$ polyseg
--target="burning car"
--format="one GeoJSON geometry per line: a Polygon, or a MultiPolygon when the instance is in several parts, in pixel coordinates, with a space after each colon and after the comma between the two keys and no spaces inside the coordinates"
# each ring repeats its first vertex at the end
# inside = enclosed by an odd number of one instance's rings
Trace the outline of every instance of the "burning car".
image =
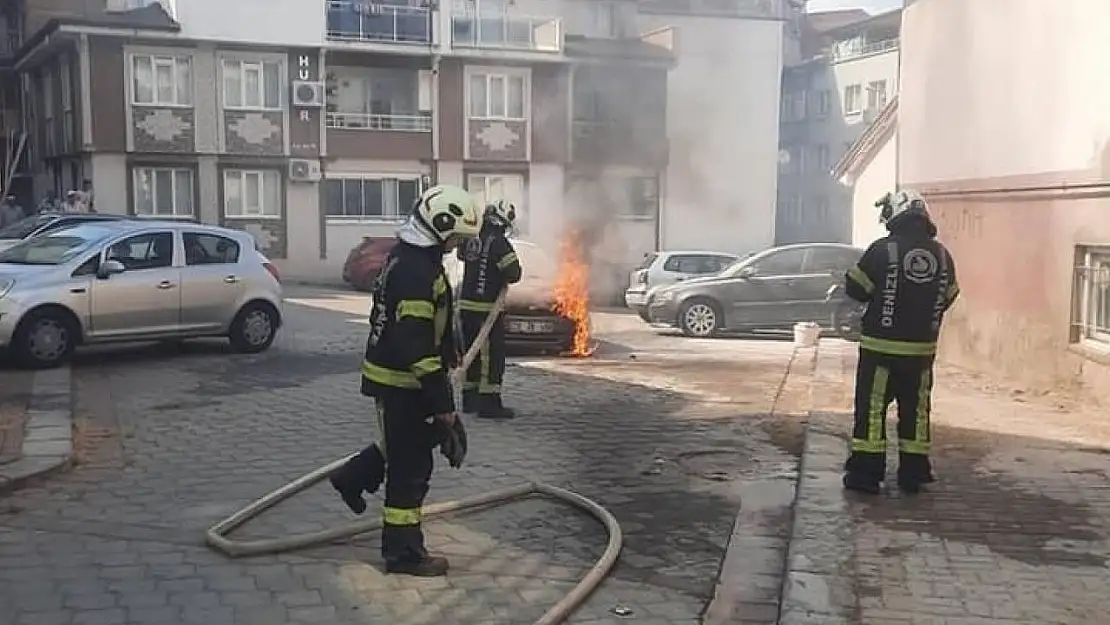
{"type": "MultiPolygon", "coordinates": [[[[521,281],[510,288],[506,301],[506,340],[508,348],[567,353],[576,353],[576,339],[582,332],[580,328],[582,321],[588,322],[588,317],[580,319],[573,307],[568,306],[565,286],[567,271],[535,244],[519,240],[512,241],[524,272],[521,281]]],[[[445,257],[444,265],[451,284],[457,288],[461,282],[464,266],[452,252],[445,257]]],[[[586,310],[586,301],[583,294],[582,311],[586,310]]],[[[584,334],[588,340],[588,327],[584,334]]]]}

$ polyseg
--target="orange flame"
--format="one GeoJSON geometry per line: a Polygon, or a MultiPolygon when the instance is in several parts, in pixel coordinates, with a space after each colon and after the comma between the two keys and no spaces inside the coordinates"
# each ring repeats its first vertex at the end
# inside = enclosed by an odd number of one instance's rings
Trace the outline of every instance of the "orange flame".
{"type": "Polygon", "coordinates": [[[572,321],[574,325],[574,333],[570,355],[582,357],[591,355],[592,350],[590,343],[589,296],[589,266],[582,249],[580,233],[573,231],[564,236],[560,244],[560,262],[555,288],[555,310],[572,321]]]}

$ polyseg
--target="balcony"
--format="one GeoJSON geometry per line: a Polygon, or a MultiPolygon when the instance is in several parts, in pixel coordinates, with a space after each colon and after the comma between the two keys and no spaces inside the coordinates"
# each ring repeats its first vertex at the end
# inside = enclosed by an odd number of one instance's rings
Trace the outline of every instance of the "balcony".
{"type": "Polygon", "coordinates": [[[432,129],[432,121],[430,113],[414,115],[404,115],[328,112],[326,116],[326,127],[332,129],[382,131],[430,133],[432,129]]]}
{"type": "Polygon", "coordinates": [[[840,62],[880,54],[898,49],[900,42],[900,38],[890,38],[867,43],[861,39],[855,39],[837,42],[831,47],[831,61],[840,62]]]}
{"type": "Polygon", "coordinates": [[[456,15],[452,17],[452,46],[456,48],[465,48],[560,53],[563,48],[563,24],[561,18],[543,18],[505,15],[495,16],[456,15]]]}
{"type": "Polygon", "coordinates": [[[380,4],[363,0],[329,0],[327,4],[327,39],[331,41],[371,43],[422,44],[426,45],[432,43],[430,11],[425,8],[380,4]]]}

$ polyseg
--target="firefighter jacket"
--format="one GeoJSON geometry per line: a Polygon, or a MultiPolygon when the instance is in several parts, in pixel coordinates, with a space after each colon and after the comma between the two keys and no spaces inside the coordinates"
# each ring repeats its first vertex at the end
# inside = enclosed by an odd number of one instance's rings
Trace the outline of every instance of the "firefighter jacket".
{"type": "Polygon", "coordinates": [[[459,258],[466,264],[460,292],[459,309],[466,311],[488,312],[492,310],[494,302],[503,289],[521,279],[522,271],[517,254],[505,235],[504,229],[491,225],[483,226],[479,237],[470,241],[466,246],[459,248],[459,258]]]}
{"type": "Polygon", "coordinates": [[[959,294],[954,261],[946,248],[935,239],[936,228],[926,215],[905,215],[890,225],[891,234],[876,241],[867,249],[858,263],[847,271],[845,290],[848,296],[867,305],[862,321],[861,349],[896,356],[932,356],[935,352],[943,316],[959,294]]]}
{"type": "Polygon", "coordinates": [[[428,414],[450,413],[455,410],[447,369],[456,365],[457,351],[451,323],[453,300],[442,264],[443,247],[420,248],[401,241],[393,248],[374,285],[369,334],[362,369],[362,394],[378,397],[392,389],[412,389],[422,392],[428,414]]]}

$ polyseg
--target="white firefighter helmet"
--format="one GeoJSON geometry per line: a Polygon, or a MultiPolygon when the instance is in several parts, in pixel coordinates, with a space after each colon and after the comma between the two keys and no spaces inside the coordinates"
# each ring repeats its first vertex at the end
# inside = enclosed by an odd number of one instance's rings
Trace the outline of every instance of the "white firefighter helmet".
{"type": "Polygon", "coordinates": [[[400,239],[417,247],[429,247],[445,244],[462,239],[478,237],[482,222],[482,217],[472,196],[463,189],[452,185],[437,185],[426,190],[418,199],[408,220],[397,232],[400,239]]]}
{"type": "Polygon", "coordinates": [[[928,208],[925,199],[916,191],[909,189],[904,189],[887,193],[875,203],[876,208],[880,208],[879,222],[883,224],[888,224],[896,218],[904,214],[912,212],[928,215],[928,208]]]}
{"type": "Polygon", "coordinates": [[[486,206],[484,218],[491,223],[508,229],[514,226],[517,216],[517,210],[514,204],[507,200],[502,199],[491,203],[486,206]]]}

